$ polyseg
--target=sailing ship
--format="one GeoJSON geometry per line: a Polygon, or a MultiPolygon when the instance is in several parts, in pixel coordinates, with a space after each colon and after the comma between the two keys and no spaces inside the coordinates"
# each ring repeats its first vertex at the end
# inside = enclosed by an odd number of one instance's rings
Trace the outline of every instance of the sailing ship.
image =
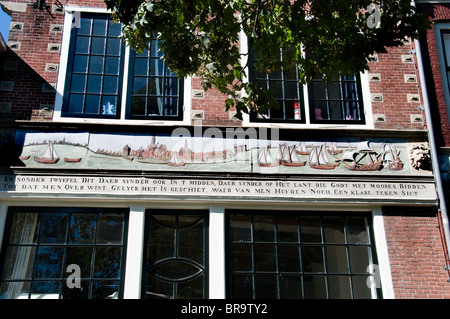
{"type": "Polygon", "coordinates": [[[333,142],[330,147],[329,147],[327,151],[328,151],[328,153],[332,155],[339,154],[343,152],[343,150],[338,149],[336,145],[336,142],[333,142]]]}
{"type": "Polygon", "coordinates": [[[296,147],[295,145],[291,146],[286,145],[284,149],[283,155],[280,161],[280,164],[284,166],[293,166],[297,167],[300,166],[304,166],[306,165],[306,161],[301,161],[298,156],[296,151],[296,147]]]}
{"type": "Polygon", "coordinates": [[[168,162],[168,165],[173,166],[184,166],[187,164],[181,160],[178,154],[178,152],[173,152],[171,157],[168,162]]]}
{"type": "Polygon", "coordinates": [[[54,164],[58,162],[60,158],[55,149],[52,142],[51,143],[49,140],[47,149],[45,153],[42,157],[39,157],[35,156],[34,159],[36,162],[46,164],[54,164]]]}
{"type": "Polygon", "coordinates": [[[310,153],[311,152],[307,149],[306,144],[305,142],[301,142],[300,141],[299,146],[296,150],[296,153],[299,155],[309,155],[310,153]]]}
{"type": "Polygon", "coordinates": [[[272,157],[269,146],[265,148],[261,149],[258,155],[258,165],[261,167],[269,167],[280,166],[279,161],[277,161],[272,157]]]}
{"type": "Polygon", "coordinates": [[[404,165],[399,156],[400,152],[391,144],[390,143],[386,143],[381,146],[380,160],[383,162],[383,165],[386,169],[391,170],[402,170],[404,165]]]}
{"type": "Polygon", "coordinates": [[[339,163],[332,163],[327,156],[325,146],[322,144],[318,146],[314,146],[310,153],[309,162],[310,167],[316,169],[323,169],[328,170],[335,169],[338,165],[339,167],[339,163]]]}
{"type": "Polygon", "coordinates": [[[381,169],[383,165],[382,161],[380,160],[375,151],[371,145],[370,141],[364,141],[357,145],[356,151],[350,151],[343,154],[342,161],[349,170],[356,171],[376,171],[381,169]],[[360,161],[366,159],[364,164],[360,161]]]}

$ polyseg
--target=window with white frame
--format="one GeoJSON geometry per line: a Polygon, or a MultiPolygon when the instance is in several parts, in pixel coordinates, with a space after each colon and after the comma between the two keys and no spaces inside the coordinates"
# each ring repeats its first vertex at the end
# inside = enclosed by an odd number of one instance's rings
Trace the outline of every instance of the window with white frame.
{"type": "Polygon", "coordinates": [[[61,118],[65,118],[141,120],[162,120],[179,121],[183,120],[184,98],[184,79],[173,73],[166,67],[159,51],[159,42],[154,40],[144,52],[136,52],[131,48],[125,46],[119,36],[121,32],[121,25],[113,22],[111,16],[107,14],[81,12],[76,18],[80,20],[70,30],[67,59],[60,111],[61,118]]]}
{"type": "Polygon", "coordinates": [[[121,209],[55,208],[37,208],[9,207],[5,236],[3,242],[0,269],[0,299],[112,299],[121,298],[123,293],[124,265],[124,258],[126,254],[126,225],[128,218],[128,210],[121,209]]]}
{"type": "Polygon", "coordinates": [[[370,265],[375,262],[368,217],[364,215],[345,215],[309,213],[289,214],[270,212],[266,214],[252,214],[247,211],[230,211],[228,215],[228,264],[229,268],[228,279],[228,297],[242,299],[292,299],[370,299],[379,297],[370,284],[370,265]]]}
{"type": "MultiPolygon", "coordinates": [[[[289,69],[280,68],[268,74],[264,72],[260,72],[256,66],[258,59],[252,51],[250,55],[249,72],[249,79],[260,87],[270,91],[278,103],[278,108],[269,110],[268,115],[262,115],[255,112],[252,113],[250,120],[254,122],[306,123],[306,114],[308,111],[309,123],[316,124],[365,124],[361,83],[359,75],[347,76],[342,75],[338,78],[329,83],[325,83],[321,75],[316,75],[307,86],[307,96],[304,91],[304,86],[299,81],[298,71],[296,65],[289,69]]],[[[280,50],[280,61],[283,61],[283,50],[280,50]]]]}

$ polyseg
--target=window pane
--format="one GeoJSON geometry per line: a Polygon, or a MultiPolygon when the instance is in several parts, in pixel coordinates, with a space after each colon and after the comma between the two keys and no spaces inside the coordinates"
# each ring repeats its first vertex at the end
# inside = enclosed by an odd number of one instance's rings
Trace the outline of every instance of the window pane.
{"type": "Polygon", "coordinates": [[[137,58],[135,59],[134,68],[134,75],[137,76],[147,76],[148,74],[148,60],[145,58],[137,58]]]}
{"type": "Polygon", "coordinates": [[[102,80],[102,76],[98,75],[89,75],[88,78],[87,93],[101,93],[102,80]]]}
{"type": "Polygon", "coordinates": [[[327,298],[326,287],[325,276],[321,275],[306,275],[305,274],[304,279],[305,299],[325,299],[327,298]]]}
{"type": "Polygon", "coordinates": [[[124,218],[122,214],[100,214],[98,218],[98,224],[97,243],[106,244],[122,244],[124,218]]]}
{"type": "Polygon", "coordinates": [[[117,111],[117,97],[115,96],[103,96],[102,101],[102,109],[101,111],[103,115],[115,115],[117,111]]]}
{"type": "Polygon", "coordinates": [[[106,54],[108,55],[115,56],[119,56],[120,54],[121,47],[121,43],[120,39],[114,38],[108,38],[107,41],[107,49],[106,54]]]}
{"type": "Polygon", "coordinates": [[[118,92],[118,77],[116,76],[105,76],[103,81],[103,93],[106,94],[111,94],[116,95],[118,92]]]}
{"type": "Polygon", "coordinates": [[[350,277],[348,276],[329,276],[328,279],[328,283],[330,294],[330,298],[335,299],[351,299],[351,294],[350,277]]]}
{"type": "Polygon", "coordinates": [[[75,288],[69,288],[67,284],[63,284],[62,287],[63,291],[62,292],[62,299],[89,299],[89,297],[90,287],[89,289],[90,282],[86,280],[82,280],[80,281],[81,289],[75,288]]]}
{"type": "Polygon", "coordinates": [[[133,115],[144,115],[146,114],[145,109],[146,111],[146,97],[132,97],[131,107],[131,111],[133,115]]]}
{"type": "Polygon", "coordinates": [[[71,86],[70,91],[74,93],[83,93],[85,92],[86,84],[86,75],[74,74],[72,75],[71,86]]]}
{"type": "MultiPolygon", "coordinates": [[[[68,266],[74,264],[80,267],[81,274],[81,278],[91,278],[91,273],[92,257],[93,249],[92,247],[78,246],[71,246],[67,248],[66,266],[66,270],[68,266]]],[[[70,272],[64,272],[64,276],[67,277],[71,275],[70,272]]]]}
{"type": "Polygon", "coordinates": [[[353,276],[352,278],[353,284],[354,298],[357,299],[371,299],[372,295],[370,287],[368,283],[369,276],[353,276]]]}
{"type": "Polygon", "coordinates": [[[204,227],[203,220],[198,220],[198,216],[180,216],[180,225],[182,218],[187,218],[186,222],[187,221],[191,222],[195,222],[195,224],[187,228],[179,230],[179,247],[178,249],[179,257],[183,257],[194,261],[202,265],[204,264],[204,253],[203,249],[204,231],[204,227]]]}
{"type": "Polygon", "coordinates": [[[259,299],[263,299],[265,298],[269,299],[273,299],[277,298],[277,277],[276,275],[266,274],[259,274],[255,275],[255,297],[259,299]]]}
{"type": "Polygon", "coordinates": [[[232,275],[232,283],[231,281],[232,289],[232,297],[236,299],[249,299],[253,298],[253,283],[252,276],[247,274],[248,275],[232,275]]]}
{"type": "Polygon", "coordinates": [[[324,234],[326,243],[345,243],[344,223],[344,219],[339,217],[333,218],[335,217],[324,217],[323,221],[324,225],[324,234]]]}
{"type": "Polygon", "coordinates": [[[89,37],[77,37],[76,42],[75,53],[82,54],[87,54],[89,53],[89,49],[90,39],[89,37]]]}
{"type": "Polygon", "coordinates": [[[272,272],[276,271],[276,262],[275,245],[271,244],[255,244],[254,246],[255,270],[258,271],[272,271],[272,272]]]}
{"type": "Polygon", "coordinates": [[[117,37],[121,34],[121,30],[122,28],[120,23],[116,23],[114,22],[110,19],[108,19],[108,36],[111,37],[117,37]]]}
{"type": "Polygon", "coordinates": [[[16,244],[30,244],[36,242],[37,230],[37,219],[38,215],[33,213],[19,213],[14,215],[13,223],[13,227],[11,231],[10,239],[11,243],[16,244]]]}
{"type": "Polygon", "coordinates": [[[86,55],[75,55],[74,59],[73,68],[73,72],[82,73],[87,73],[88,67],[88,56],[86,55]]]}
{"type": "Polygon", "coordinates": [[[105,53],[106,43],[106,39],[101,37],[93,37],[92,40],[91,52],[90,53],[94,55],[104,55],[105,53]]]}
{"type": "Polygon", "coordinates": [[[89,18],[80,18],[80,28],[77,29],[77,34],[80,35],[90,35],[91,29],[92,20],[89,18]]]}
{"type": "Polygon", "coordinates": [[[231,241],[234,242],[246,242],[251,241],[252,237],[252,231],[251,216],[231,216],[230,219],[230,231],[231,241]]]}
{"type": "Polygon", "coordinates": [[[35,256],[35,247],[26,247],[28,246],[20,247],[9,247],[6,258],[6,262],[4,266],[4,270],[2,279],[6,280],[17,279],[30,279],[32,274],[33,263],[35,256]]]}
{"type": "Polygon", "coordinates": [[[303,245],[302,247],[302,251],[304,271],[307,272],[324,272],[324,264],[322,246],[315,246],[303,245]]]}
{"type": "Polygon", "coordinates": [[[274,218],[271,216],[260,216],[254,218],[254,241],[256,242],[260,241],[261,242],[274,242],[274,234],[275,236],[274,229],[274,218]]]}
{"type": "Polygon", "coordinates": [[[119,283],[116,281],[94,281],[93,285],[92,294],[92,299],[118,299],[119,283]]]}
{"type": "Polygon", "coordinates": [[[84,113],[89,114],[99,114],[100,100],[100,96],[98,95],[87,95],[86,98],[86,103],[84,113]]]}
{"type": "Polygon", "coordinates": [[[280,297],[283,299],[301,299],[303,298],[303,294],[302,289],[303,289],[302,278],[301,276],[287,275],[284,275],[280,276],[280,297]]]}
{"type": "Polygon", "coordinates": [[[443,39],[445,50],[447,67],[450,67],[450,34],[446,33],[443,34],[443,39]]]}
{"type": "Polygon", "coordinates": [[[60,282],[50,281],[36,281],[34,282],[33,282],[31,294],[32,294],[31,298],[40,299],[46,298],[47,299],[59,299],[59,295],[61,284],[60,282]]]}
{"type": "Polygon", "coordinates": [[[303,217],[300,219],[301,229],[301,236],[302,242],[315,242],[320,243],[322,242],[321,227],[320,217],[303,217]]]}
{"type": "Polygon", "coordinates": [[[279,272],[299,272],[301,271],[299,251],[299,247],[296,245],[281,245],[281,243],[278,247],[278,254],[279,272]]]}
{"type": "Polygon", "coordinates": [[[105,69],[105,74],[114,75],[119,75],[119,69],[120,59],[117,57],[108,57],[106,58],[105,69]]]}
{"type": "Polygon", "coordinates": [[[231,247],[231,271],[252,271],[252,246],[247,244],[232,244],[231,247]]]}
{"type": "Polygon", "coordinates": [[[298,230],[298,224],[296,219],[291,217],[287,217],[282,216],[278,217],[278,229],[277,227],[278,234],[278,238],[280,242],[297,242],[299,241],[298,230]]]}
{"type": "Polygon", "coordinates": [[[350,259],[350,263],[352,268],[352,272],[355,273],[368,273],[369,261],[370,261],[369,248],[365,246],[350,246],[349,249],[350,259]]]}
{"type": "Polygon", "coordinates": [[[349,273],[348,263],[347,248],[344,246],[339,246],[329,245],[326,247],[327,261],[327,271],[330,273],[349,273]]]}
{"type": "Polygon", "coordinates": [[[105,19],[94,19],[93,22],[93,27],[92,34],[96,36],[105,36],[106,34],[106,26],[107,20],[105,19]]]}
{"type": "Polygon", "coordinates": [[[95,257],[94,272],[93,274],[95,278],[119,278],[120,274],[121,247],[100,247],[95,247],[95,257]]]}
{"type": "Polygon", "coordinates": [[[40,232],[40,243],[64,243],[66,240],[66,235],[68,219],[68,215],[64,214],[44,214],[41,219],[40,232]]]}
{"type": "Polygon", "coordinates": [[[37,251],[36,257],[36,261],[35,278],[62,278],[62,269],[64,252],[64,248],[60,247],[44,246],[40,246],[37,251]]]}
{"type": "Polygon", "coordinates": [[[365,219],[364,218],[356,217],[349,218],[351,217],[347,218],[348,232],[348,239],[349,243],[368,243],[369,241],[368,234],[365,223],[365,219]]]}
{"type": "Polygon", "coordinates": [[[83,112],[83,109],[84,95],[76,94],[70,94],[68,106],[68,111],[69,113],[80,114],[83,112]]]}
{"type": "Polygon", "coordinates": [[[91,56],[89,64],[89,73],[92,74],[101,74],[103,73],[103,69],[104,59],[102,56],[91,56]]]}
{"type": "Polygon", "coordinates": [[[204,297],[204,280],[203,276],[199,276],[199,277],[183,282],[179,283],[177,289],[177,298],[180,299],[200,299],[204,297]]]}
{"type": "Polygon", "coordinates": [[[95,234],[96,226],[96,216],[93,214],[72,214],[70,222],[69,236],[68,243],[71,244],[89,244],[93,243],[95,234]]]}

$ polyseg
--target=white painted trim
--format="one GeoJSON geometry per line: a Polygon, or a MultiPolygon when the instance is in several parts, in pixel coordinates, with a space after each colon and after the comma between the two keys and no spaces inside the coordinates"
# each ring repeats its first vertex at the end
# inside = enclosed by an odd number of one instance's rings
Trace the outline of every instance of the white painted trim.
{"type": "Polygon", "coordinates": [[[126,258],[124,286],[124,299],[139,299],[141,296],[141,289],[142,269],[143,261],[144,243],[145,221],[145,207],[142,205],[131,205],[129,214],[127,246],[126,253],[126,258]]]}
{"type": "Polygon", "coordinates": [[[4,203],[0,203],[0,249],[1,249],[3,242],[4,232],[6,223],[7,211],[7,205],[4,203]]]}
{"type": "Polygon", "coordinates": [[[63,39],[61,48],[60,63],[56,91],[55,104],[53,117],[53,121],[61,123],[111,124],[126,125],[153,126],[168,126],[191,125],[191,120],[190,115],[192,107],[192,77],[184,77],[183,116],[183,121],[161,120],[134,120],[125,118],[126,110],[126,103],[128,84],[128,72],[130,60],[129,57],[129,47],[127,46],[125,51],[123,76],[122,81],[121,108],[120,119],[100,119],[88,118],[66,117],[62,117],[63,96],[65,89],[65,82],[68,64],[69,51],[73,12],[83,12],[109,14],[112,12],[103,8],[91,8],[68,6],[65,10],[63,39]]]}
{"type": "Polygon", "coordinates": [[[374,275],[379,275],[381,283],[383,295],[383,299],[395,299],[395,297],[392,279],[388,248],[386,238],[384,224],[384,220],[381,208],[376,208],[378,209],[374,209],[372,214],[374,235],[376,250],[377,254],[378,266],[379,273],[374,275]]]}
{"type": "Polygon", "coordinates": [[[215,206],[211,206],[209,218],[209,262],[208,268],[209,272],[208,280],[209,284],[209,299],[225,299],[226,288],[226,272],[225,249],[225,211],[224,207],[215,206]]]}

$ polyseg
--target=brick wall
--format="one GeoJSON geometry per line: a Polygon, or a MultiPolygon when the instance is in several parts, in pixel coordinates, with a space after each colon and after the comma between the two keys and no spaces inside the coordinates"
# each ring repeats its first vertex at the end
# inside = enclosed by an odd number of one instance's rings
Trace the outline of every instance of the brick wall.
{"type": "Polygon", "coordinates": [[[448,281],[448,272],[442,267],[446,264],[436,215],[431,211],[420,210],[411,208],[385,208],[383,210],[385,227],[394,291],[396,299],[431,299],[450,298],[450,284],[448,281]]]}
{"type": "MultiPolygon", "coordinates": [[[[11,104],[10,110],[0,109],[0,116],[4,119],[43,120],[51,120],[52,113],[48,111],[48,107],[53,105],[55,94],[47,89],[56,85],[59,65],[59,49],[62,39],[63,13],[50,1],[46,1],[51,4],[51,9],[55,18],[51,17],[45,10],[41,11],[30,7],[33,1],[19,0],[15,2],[7,1],[0,1],[6,6],[11,3],[25,10],[19,10],[15,7],[11,14],[12,28],[9,37],[9,45],[11,49],[7,56],[7,61],[16,61],[17,68],[10,71],[3,81],[14,83],[14,91],[0,91],[0,99],[11,104]]],[[[417,108],[420,104],[416,81],[406,82],[405,77],[414,78],[415,72],[415,65],[408,58],[414,57],[410,53],[410,43],[401,48],[390,49],[388,54],[378,54],[378,61],[370,64],[372,107],[375,118],[375,127],[381,129],[423,129],[423,116],[417,108]]],[[[219,95],[213,90],[209,90],[201,97],[192,99],[192,108],[195,114],[200,117],[203,125],[222,126],[240,126],[241,122],[233,118],[233,111],[224,113],[224,100],[228,97],[219,95]]],[[[104,2],[99,0],[93,1],[74,0],[69,2],[69,6],[104,7],[104,2]]],[[[201,90],[200,79],[193,78],[193,90],[201,90]]]]}
{"type": "MultiPolygon", "coordinates": [[[[434,127],[441,146],[450,146],[450,128],[448,115],[444,92],[445,89],[443,84],[442,79],[436,41],[435,31],[434,27],[428,30],[421,40],[422,52],[424,59],[424,65],[427,75],[427,83],[430,102],[430,106],[432,109],[435,123],[434,127]]],[[[418,11],[428,14],[430,20],[435,23],[444,22],[448,22],[450,18],[450,4],[417,4],[418,11]]]]}

